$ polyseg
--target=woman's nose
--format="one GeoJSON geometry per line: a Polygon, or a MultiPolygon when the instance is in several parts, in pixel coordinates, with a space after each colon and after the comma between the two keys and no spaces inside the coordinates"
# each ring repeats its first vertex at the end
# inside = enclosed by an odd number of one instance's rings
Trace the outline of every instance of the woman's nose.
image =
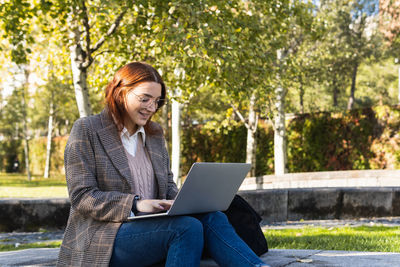
{"type": "Polygon", "coordinates": [[[148,110],[152,112],[155,112],[157,109],[157,103],[154,101],[153,101],[145,108],[148,110]]]}

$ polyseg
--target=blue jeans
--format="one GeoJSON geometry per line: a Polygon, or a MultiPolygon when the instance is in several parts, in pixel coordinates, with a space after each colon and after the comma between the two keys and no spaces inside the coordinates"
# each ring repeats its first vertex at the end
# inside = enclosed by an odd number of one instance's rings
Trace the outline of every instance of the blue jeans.
{"type": "Polygon", "coordinates": [[[147,266],[166,260],[165,266],[169,267],[182,266],[199,266],[203,249],[203,246],[212,258],[216,261],[219,266],[260,266],[265,264],[247,245],[237,234],[229,222],[225,214],[220,211],[192,216],[163,217],[148,219],[138,220],[122,224],[118,232],[116,237],[110,262],[110,266],[147,266]]]}

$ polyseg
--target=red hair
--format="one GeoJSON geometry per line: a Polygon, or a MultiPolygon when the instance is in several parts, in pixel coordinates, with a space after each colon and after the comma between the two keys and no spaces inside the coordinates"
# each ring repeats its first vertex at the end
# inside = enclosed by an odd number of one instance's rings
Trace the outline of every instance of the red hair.
{"type": "MultiPolygon", "coordinates": [[[[128,92],[134,89],[135,85],[144,82],[155,82],[161,84],[161,99],[166,99],[166,87],[159,73],[151,66],[145,63],[139,62],[132,62],[120,68],[115,74],[112,81],[107,86],[105,92],[105,102],[109,115],[113,118],[118,130],[121,132],[124,126],[123,120],[127,113],[125,106],[125,98],[128,92]]],[[[154,130],[150,126],[151,117],[144,127],[146,132],[150,134],[155,134],[154,130]]],[[[164,103],[163,101],[159,107],[158,105],[157,111],[164,103]]]]}

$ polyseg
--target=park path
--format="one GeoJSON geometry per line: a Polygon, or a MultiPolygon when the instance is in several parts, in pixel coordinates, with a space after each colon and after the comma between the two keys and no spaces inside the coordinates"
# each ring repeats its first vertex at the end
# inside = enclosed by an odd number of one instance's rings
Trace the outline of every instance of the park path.
{"type": "MultiPolygon", "coordinates": [[[[296,250],[272,249],[262,256],[263,260],[271,265],[271,267],[310,267],[314,266],[323,267],[330,267],[335,266],[342,267],[353,267],[376,266],[391,267],[400,266],[400,253],[372,252],[348,251],[305,250],[296,250]]],[[[17,266],[55,266],[59,249],[55,248],[50,249],[44,248],[42,249],[32,249],[4,252],[0,252],[0,267],[17,266]]],[[[350,220],[321,220],[288,222],[272,224],[262,224],[263,230],[268,231],[268,229],[301,228],[308,226],[325,226],[323,227],[374,225],[389,226],[400,226],[400,217],[387,217],[385,218],[350,220]]],[[[50,231],[27,233],[18,232],[8,233],[0,233],[0,244],[13,244],[17,246],[23,243],[27,243],[49,241],[61,240],[63,235],[63,231],[50,231]]],[[[215,262],[211,260],[203,260],[200,267],[213,267],[217,266],[215,262]]]]}
{"type": "MultiPolygon", "coordinates": [[[[350,267],[368,267],[372,266],[387,267],[393,267],[400,266],[400,253],[367,252],[349,251],[335,251],[313,250],[292,250],[272,249],[267,254],[262,255],[262,259],[273,267],[350,267]]],[[[55,266],[59,249],[57,248],[51,249],[44,248],[40,249],[29,249],[17,251],[5,252],[0,252],[0,266],[4,267],[19,266],[31,267],[46,266],[55,266]]],[[[217,267],[218,265],[213,260],[202,260],[200,267],[217,267]]]]}

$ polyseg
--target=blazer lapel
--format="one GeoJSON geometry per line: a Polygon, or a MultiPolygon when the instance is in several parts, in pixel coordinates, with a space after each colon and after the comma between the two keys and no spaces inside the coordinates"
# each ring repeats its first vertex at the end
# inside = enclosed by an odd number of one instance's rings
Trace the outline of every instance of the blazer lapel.
{"type": "Polygon", "coordinates": [[[159,198],[166,198],[167,186],[167,175],[165,171],[166,169],[164,165],[164,158],[162,154],[163,148],[164,143],[163,142],[162,137],[158,136],[146,135],[146,139],[145,144],[152,163],[153,169],[158,183],[159,189],[159,198]]]}
{"type": "Polygon", "coordinates": [[[129,166],[127,157],[120,138],[119,133],[115,125],[108,115],[105,109],[101,113],[101,119],[103,126],[97,133],[106,153],[109,157],[112,163],[119,173],[125,178],[127,182],[131,187],[131,189],[134,187],[131,176],[131,172],[129,166]]]}

